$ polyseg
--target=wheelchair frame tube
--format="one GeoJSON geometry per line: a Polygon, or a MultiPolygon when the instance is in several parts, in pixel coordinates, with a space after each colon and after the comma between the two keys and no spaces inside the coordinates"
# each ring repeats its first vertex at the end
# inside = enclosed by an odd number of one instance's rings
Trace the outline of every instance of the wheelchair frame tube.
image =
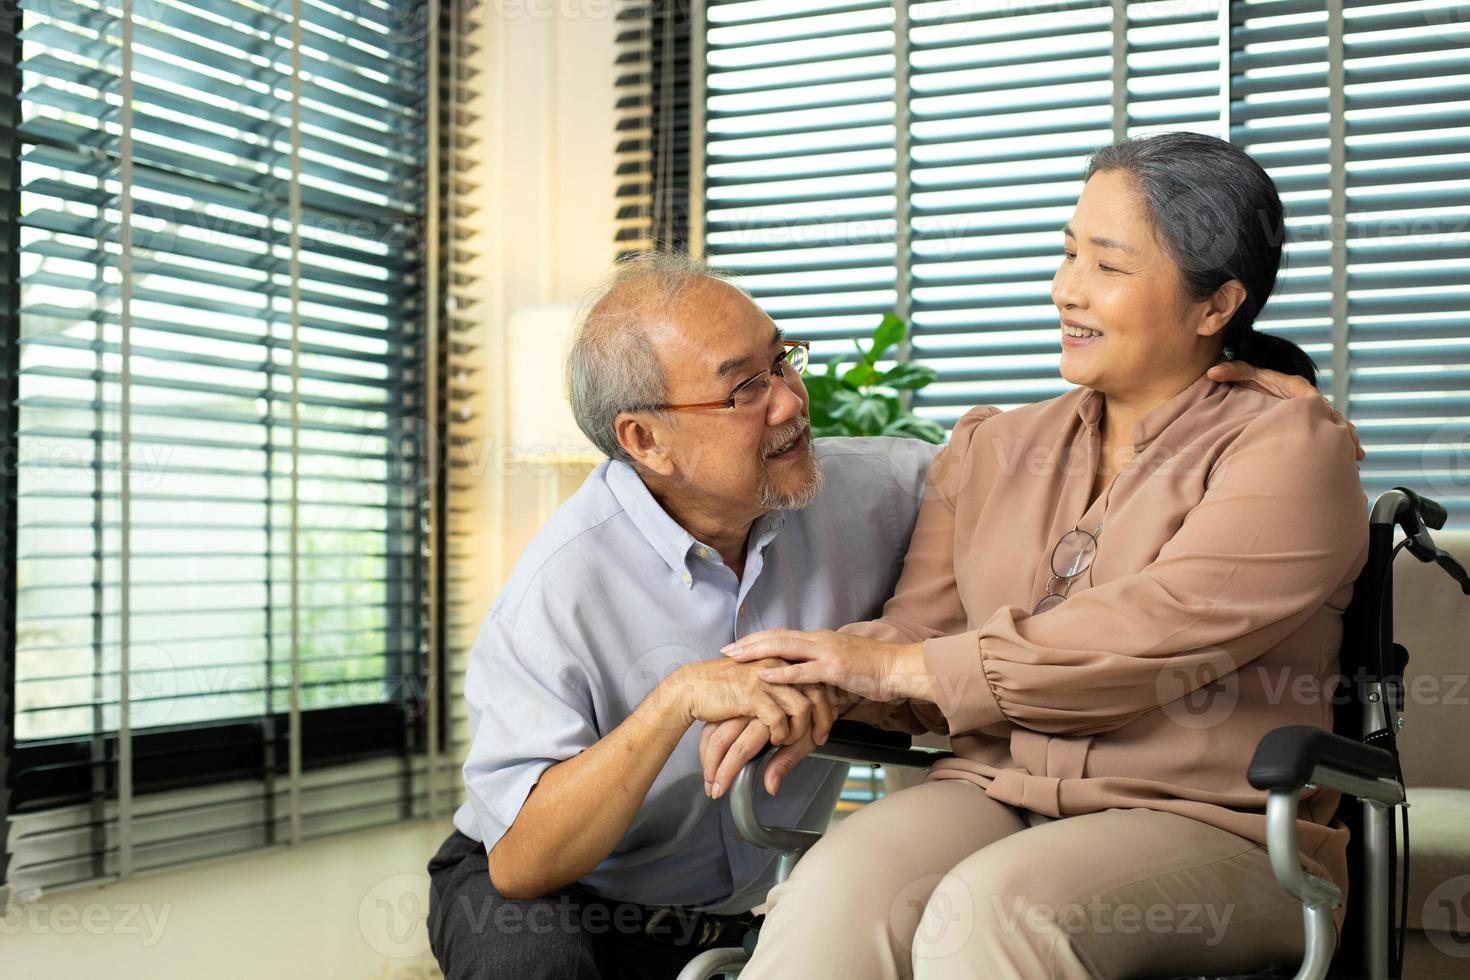
{"type": "MultiPolygon", "coordinates": [[[[1394,817],[1390,806],[1404,801],[1404,788],[1398,787],[1397,799],[1385,799],[1376,794],[1354,792],[1360,799],[1363,835],[1364,905],[1363,917],[1365,966],[1369,980],[1386,980],[1389,974],[1390,899],[1394,884],[1390,879],[1390,820],[1394,817]]],[[[1394,543],[1394,530],[1399,516],[1414,505],[1410,497],[1397,489],[1379,495],[1370,514],[1369,566],[1378,578],[1378,587],[1389,589],[1394,543]]],[[[1359,695],[1363,710],[1360,737],[1387,728],[1397,733],[1397,719],[1392,717],[1383,680],[1380,676],[1375,683],[1365,684],[1359,695]]],[[[1376,609],[1363,626],[1371,630],[1371,640],[1377,655],[1383,637],[1392,637],[1392,596],[1390,591],[1381,611],[1376,609]]]]}
{"type": "Polygon", "coordinates": [[[1300,865],[1297,826],[1301,788],[1272,790],[1267,799],[1267,824],[1268,852],[1274,874],[1284,890],[1302,903],[1304,931],[1304,957],[1293,980],[1323,980],[1327,975],[1335,949],[1335,931],[1331,912],[1341,901],[1341,892],[1334,883],[1306,873],[1300,865]]]}
{"type": "Polygon", "coordinates": [[[822,838],[819,832],[791,828],[771,827],[762,823],[755,811],[756,786],[759,773],[764,772],[765,760],[759,759],[745,765],[736,776],[730,792],[730,807],[739,836],[753,845],[779,852],[776,881],[780,883],[788,876],[800,855],[822,838]]]}

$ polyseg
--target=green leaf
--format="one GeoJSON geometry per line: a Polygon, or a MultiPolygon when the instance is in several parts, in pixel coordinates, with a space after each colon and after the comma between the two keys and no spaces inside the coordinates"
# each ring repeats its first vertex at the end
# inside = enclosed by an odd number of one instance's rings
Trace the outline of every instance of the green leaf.
{"type": "Polygon", "coordinates": [[[862,435],[875,435],[883,431],[891,416],[890,405],[881,397],[868,396],[859,398],[846,412],[845,416],[862,435]]]}
{"type": "Polygon", "coordinates": [[[933,382],[937,376],[936,372],[932,367],[912,362],[905,362],[897,365],[877,379],[875,383],[886,387],[903,390],[918,390],[933,382]]]}
{"type": "Polygon", "coordinates": [[[878,375],[870,363],[860,363],[844,374],[842,381],[850,388],[862,388],[874,384],[878,375]]]}
{"type": "Polygon", "coordinates": [[[831,417],[839,421],[846,420],[852,407],[862,400],[863,396],[854,390],[845,387],[841,387],[833,390],[827,406],[831,417]]]}
{"type": "Polygon", "coordinates": [[[832,392],[838,385],[838,380],[824,375],[816,374],[803,377],[804,385],[808,392],[810,401],[814,406],[826,403],[830,398],[832,392]]]}
{"type": "Polygon", "coordinates": [[[938,423],[911,415],[904,415],[892,419],[880,433],[885,436],[919,439],[934,444],[941,444],[944,439],[944,430],[938,423]]]}
{"type": "Polygon", "coordinates": [[[890,313],[884,315],[873,336],[873,346],[868,359],[870,363],[875,363],[891,348],[902,341],[907,333],[907,323],[895,314],[890,313]]]}

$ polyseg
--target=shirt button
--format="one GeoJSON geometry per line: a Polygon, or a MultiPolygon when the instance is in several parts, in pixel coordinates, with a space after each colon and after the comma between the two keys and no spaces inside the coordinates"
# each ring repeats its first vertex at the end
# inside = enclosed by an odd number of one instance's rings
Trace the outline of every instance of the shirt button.
{"type": "Polygon", "coordinates": [[[709,553],[707,549],[703,547],[701,547],[696,550],[696,555],[701,558],[707,558],[709,553]]]}
{"type": "Polygon", "coordinates": [[[686,585],[692,582],[692,576],[687,572],[683,574],[682,579],[686,585]]]}
{"type": "Polygon", "coordinates": [[[743,603],[739,609],[739,613],[743,616],[746,612],[746,607],[743,603]]]}

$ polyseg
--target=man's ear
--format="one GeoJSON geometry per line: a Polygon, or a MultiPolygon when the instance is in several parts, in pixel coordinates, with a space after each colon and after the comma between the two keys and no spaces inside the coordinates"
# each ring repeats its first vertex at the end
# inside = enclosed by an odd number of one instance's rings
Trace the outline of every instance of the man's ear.
{"type": "Polygon", "coordinates": [[[1197,329],[1197,334],[1206,337],[1212,337],[1221,333],[1247,298],[1247,293],[1243,285],[1237,280],[1232,279],[1223,284],[1205,301],[1202,313],[1197,329]]]}
{"type": "Polygon", "coordinates": [[[632,413],[624,412],[615,417],[614,426],[619,443],[634,462],[662,476],[672,476],[676,468],[667,448],[660,441],[651,423],[651,413],[632,413]]]}

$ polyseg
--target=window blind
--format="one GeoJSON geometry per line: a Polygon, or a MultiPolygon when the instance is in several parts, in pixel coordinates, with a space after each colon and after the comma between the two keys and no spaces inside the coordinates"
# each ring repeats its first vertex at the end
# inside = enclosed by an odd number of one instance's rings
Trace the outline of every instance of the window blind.
{"type": "Polygon", "coordinates": [[[995,1],[798,4],[774,0],[710,3],[706,33],[705,252],[728,268],[793,335],[812,337],[816,356],[851,355],[850,336],[867,332],[890,309],[912,320],[912,356],[937,368],[939,381],[915,395],[915,411],[948,424],[974,404],[1018,405],[1061,393],[1054,308],[1048,296],[1063,222],[1075,202],[1087,153],[1125,135],[1185,129],[1226,136],[1253,154],[1276,179],[1287,208],[1289,239],[1281,282],[1260,325],[1302,344],[1319,364],[1321,384],[1358,425],[1370,454],[1362,473],[1369,495],[1403,482],[1448,499],[1456,522],[1470,521],[1470,421],[1467,263],[1470,259],[1470,102],[1470,28],[1452,1],[1252,0],[1199,4],[1046,0],[1021,9],[995,1]]]}
{"type": "Polygon", "coordinates": [[[616,68],[616,241],[619,257],[652,250],[687,249],[690,231],[691,25],[700,5],[690,0],[620,0],[617,5],[616,68]]]}
{"type": "Polygon", "coordinates": [[[794,335],[811,340],[818,359],[853,352],[852,338],[869,335],[883,312],[896,306],[896,189],[895,10],[891,3],[829,0],[800,4],[745,0],[709,3],[706,14],[704,251],[713,263],[732,272],[766,310],[794,335]]]}
{"type": "Polygon", "coordinates": [[[774,317],[813,341],[817,357],[851,356],[851,338],[869,334],[883,312],[895,311],[912,322],[911,356],[938,369],[938,381],[914,397],[916,412],[948,424],[974,403],[1021,404],[1063,392],[1049,285],[1059,251],[1058,230],[1075,202],[1087,153],[1119,134],[1170,128],[1220,130],[1219,7],[1150,3],[1102,5],[1054,0],[1018,11],[1010,5],[977,3],[873,3],[818,6],[761,2],[713,4],[708,15],[705,250],[714,263],[732,269],[774,317]],[[766,138],[765,156],[744,160],[740,141],[766,138]],[[808,109],[804,128],[789,121],[797,108],[808,109]],[[777,65],[754,77],[749,66],[777,65]]]}
{"type": "Polygon", "coordinates": [[[0,720],[4,721],[0,735],[0,908],[8,900],[9,830],[10,792],[7,777],[15,746],[13,727],[9,722],[14,699],[12,662],[15,643],[15,525],[16,421],[14,405],[19,345],[19,254],[18,239],[19,159],[17,136],[20,119],[18,66],[21,57],[14,18],[0,18],[0,95],[0,241],[0,373],[0,458],[7,462],[0,470],[0,720]]]}
{"type": "Polygon", "coordinates": [[[481,133],[480,101],[484,96],[483,52],[491,47],[484,34],[491,26],[485,5],[450,4],[441,6],[440,56],[444,61],[430,72],[440,79],[438,141],[442,160],[434,161],[444,193],[437,230],[442,283],[433,290],[443,296],[441,377],[442,421],[427,430],[444,433],[441,464],[430,469],[443,472],[435,502],[437,527],[443,527],[440,570],[436,581],[443,584],[436,614],[442,622],[431,650],[437,653],[431,674],[439,696],[427,698],[434,746],[424,746],[433,773],[428,790],[428,815],[451,814],[467,796],[460,770],[469,748],[469,720],[463,684],[470,651],[486,609],[483,585],[490,546],[485,540],[487,522],[483,508],[486,447],[491,443],[483,411],[487,354],[483,275],[488,251],[477,239],[483,232],[476,203],[480,182],[478,171],[491,159],[481,133]]]}
{"type": "Polygon", "coordinates": [[[948,426],[970,406],[987,403],[1012,406],[1055,396],[1070,387],[1058,376],[1059,348],[1056,312],[1050,301],[1050,284],[1061,250],[1060,230],[1078,196],[1087,152],[1109,141],[1113,118],[1113,8],[1053,0],[1018,11],[1011,5],[924,4],[911,7],[913,286],[912,314],[914,356],[938,369],[937,383],[917,393],[914,409],[948,426]]]}
{"type": "Polygon", "coordinates": [[[1288,237],[1277,287],[1258,324],[1261,328],[1288,338],[1305,348],[1317,364],[1322,389],[1341,406],[1342,394],[1335,371],[1339,364],[1333,353],[1336,332],[1332,277],[1344,265],[1332,242],[1331,228],[1327,17],[1322,5],[1278,2],[1233,4],[1230,16],[1231,71],[1228,108],[1232,141],[1250,153],[1271,175],[1283,197],[1288,237]]]}
{"type": "Polygon", "coordinates": [[[1470,27],[1448,4],[1415,2],[1328,4],[1248,1],[1233,8],[1232,137],[1268,167],[1288,200],[1291,246],[1282,296],[1273,299],[1270,326],[1310,347],[1327,371],[1322,384],[1358,425],[1368,456],[1361,468],[1369,496],[1406,482],[1446,502],[1462,525],[1470,494],[1465,438],[1470,435],[1469,342],[1470,298],[1470,27]]]}
{"type": "Polygon", "coordinates": [[[431,454],[443,404],[435,377],[454,349],[437,314],[438,169],[429,169],[437,26],[386,2],[160,0],[144,5],[100,0],[61,6],[22,2],[19,447],[14,733],[9,880],[21,895],[422,813],[437,547],[431,538],[439,481],[431,454]]]}
{"type": "Polygon", "coordinates": [[[1470,513],[1470,24],[1463,4],[1398,2],[1378,5],[1349,5],[1343,17],[1343,154],[1347,237],[1345,244],[1349,346],[1345,402],[1352,418],[1361,426],[1369,455],[1363,466],[1364,484],[1373,495],[1407,480],[1451,506],[1462,524],[1470,513]]]}

